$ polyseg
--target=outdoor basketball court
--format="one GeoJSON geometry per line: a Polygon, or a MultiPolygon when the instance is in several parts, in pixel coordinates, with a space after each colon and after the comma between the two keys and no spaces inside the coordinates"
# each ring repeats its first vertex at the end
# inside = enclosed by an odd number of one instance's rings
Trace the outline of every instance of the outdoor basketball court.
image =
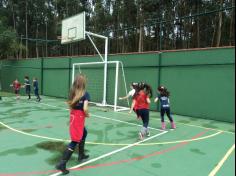
{"type": "MultiPolygon", "coordinates": [[[[97,107],[90,107],[91,116],[87,121],[87,128],[89,133],[87,141],[86,150],[91,157],[83,163],[77,163],[77,154],[74,153],[73,158],[69,161],[68,166],[71,171],[69,175],[74,176],[112,176],[131,175],[154,176],[173,175],[177,176],[188,175],[194,176],[207,175],[231,176],[235,175],[235,132],[234,124],[223,123],[219,122],[188,117],[175,116],[177,124],[177,129],[164,131],[160,129],[160,114],[152,111],[150,124],[151,136],[143,141],[138,141],[138,132],[142,126],[141,122],[137,120],[134,114],[130,115],[126,112],[115,112],[110,109],[104,109],[97,107]]],[[[44,97],[42,102],[38,103],[33,100],[29,101],[24,96],[16,102],[15,97],[7,96],[0,102],[0,137],[1,141],[0,146],[0,176],[58,175],[60,174],[55,168],[56,163],[59,161],[65,148],[69,141],[68,125],[69,117],[68,108],[64,99],[59,99],[48,97],[44,97]]]]}

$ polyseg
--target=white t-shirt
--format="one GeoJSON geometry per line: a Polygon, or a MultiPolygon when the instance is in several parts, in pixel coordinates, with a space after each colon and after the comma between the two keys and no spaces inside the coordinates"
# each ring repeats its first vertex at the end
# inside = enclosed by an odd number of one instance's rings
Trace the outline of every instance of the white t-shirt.
{"type": "Polygon", "coordinates": [[[131,89],[133,90],[129,91],[128,95],[133,97],[135,93],[135,89],[131,89]]]}

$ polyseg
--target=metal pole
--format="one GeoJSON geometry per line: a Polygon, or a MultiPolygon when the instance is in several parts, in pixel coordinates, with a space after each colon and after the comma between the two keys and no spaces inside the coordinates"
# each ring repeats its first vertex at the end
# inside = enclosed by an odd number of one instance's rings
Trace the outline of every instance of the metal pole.
{"type": "Polygon", "coordinates": [[[44,58],[42,58],[41,61],[41,95],[45,94],[44,93],[44,58]]]}
{"type": "Polygon", "coordinates": [[[75,74],[74,76],[75,72],[75,64],[73,64],[72,71],[72,85],[74,82],[75,74]]]}
{"type": "Polygon", "coordinates": [[[104,73],[104,90],[103,101],[103,105],[106,105],[107,102],[106,101],[107,94],[106,96],[107,90],[107,72],[108,66],[107,68],[108,54],[108,39],[106,36],[105,41],[105,58],[104,73]]]}
{"type": "Polygon", "coordinates": [[[117,106],[118,92],[118,86],[119,72],[119,62],[117,62],[116,65],[116,77],[115,86],[115,90],[114,105],[114,111],[117,111],[117,106]]]}
{"type": "Polygon", "coordinates": [[[107,39],[107,37],[97,34],[90,32],[86,31],[85,33],[99,38],[106,39],[107,39]]]}
{"type": "Polygon", "coordinates": [[[85,31],[85,32],[89,38],[91,42],[95,48],[101,58],[104,63],[104,85],[103,100],[102,104],[105,106],[107,104],[106,100],[107,94],[106,96],[107,90],[107,69],[108,53],[108,37],[107,37],[97,34],[85,31]],[[92,40],[90,36],[90,35],[96,37],[103,39],[105,39],[105,56],[103,60],[103,58],[96,46],[92,40]]]}
{"type": "Polygon", "coordinates": [[[87,34],[87,35],[89,39],[93,45],[95,49],[99,55],[103,62],[104,62],[104,58],[103,57],[97,48],[95,44],[89,34],[87,34]]]}

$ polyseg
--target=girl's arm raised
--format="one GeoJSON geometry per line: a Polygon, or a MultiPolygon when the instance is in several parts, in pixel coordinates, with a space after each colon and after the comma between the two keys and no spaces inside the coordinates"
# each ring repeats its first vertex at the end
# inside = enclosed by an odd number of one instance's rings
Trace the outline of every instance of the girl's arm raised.
{"type": "Polygon", "coordinates": [[[159,98],[157,97],[154,101],[156,104],[158,102],[159,98]]]}

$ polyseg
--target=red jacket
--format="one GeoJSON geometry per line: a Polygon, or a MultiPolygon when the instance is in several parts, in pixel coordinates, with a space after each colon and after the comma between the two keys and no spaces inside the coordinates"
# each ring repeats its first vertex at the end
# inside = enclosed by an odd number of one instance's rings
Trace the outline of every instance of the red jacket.
{"type": "Polygon", "coordinates": [[[134,108],[135,110],[144,109],[150,109],[150,106],[148,102],[147,103],[147,98],[149,98],[144,91],[140,91],[136,97],[135,98],[135,108],[134,108]]]}
{"type": "Polygon", "coordinates": [[[13,84],[14,91],[15,90],[19,90],[21,88],[21,84],[18,82],[14,81],[13,84]]]}

